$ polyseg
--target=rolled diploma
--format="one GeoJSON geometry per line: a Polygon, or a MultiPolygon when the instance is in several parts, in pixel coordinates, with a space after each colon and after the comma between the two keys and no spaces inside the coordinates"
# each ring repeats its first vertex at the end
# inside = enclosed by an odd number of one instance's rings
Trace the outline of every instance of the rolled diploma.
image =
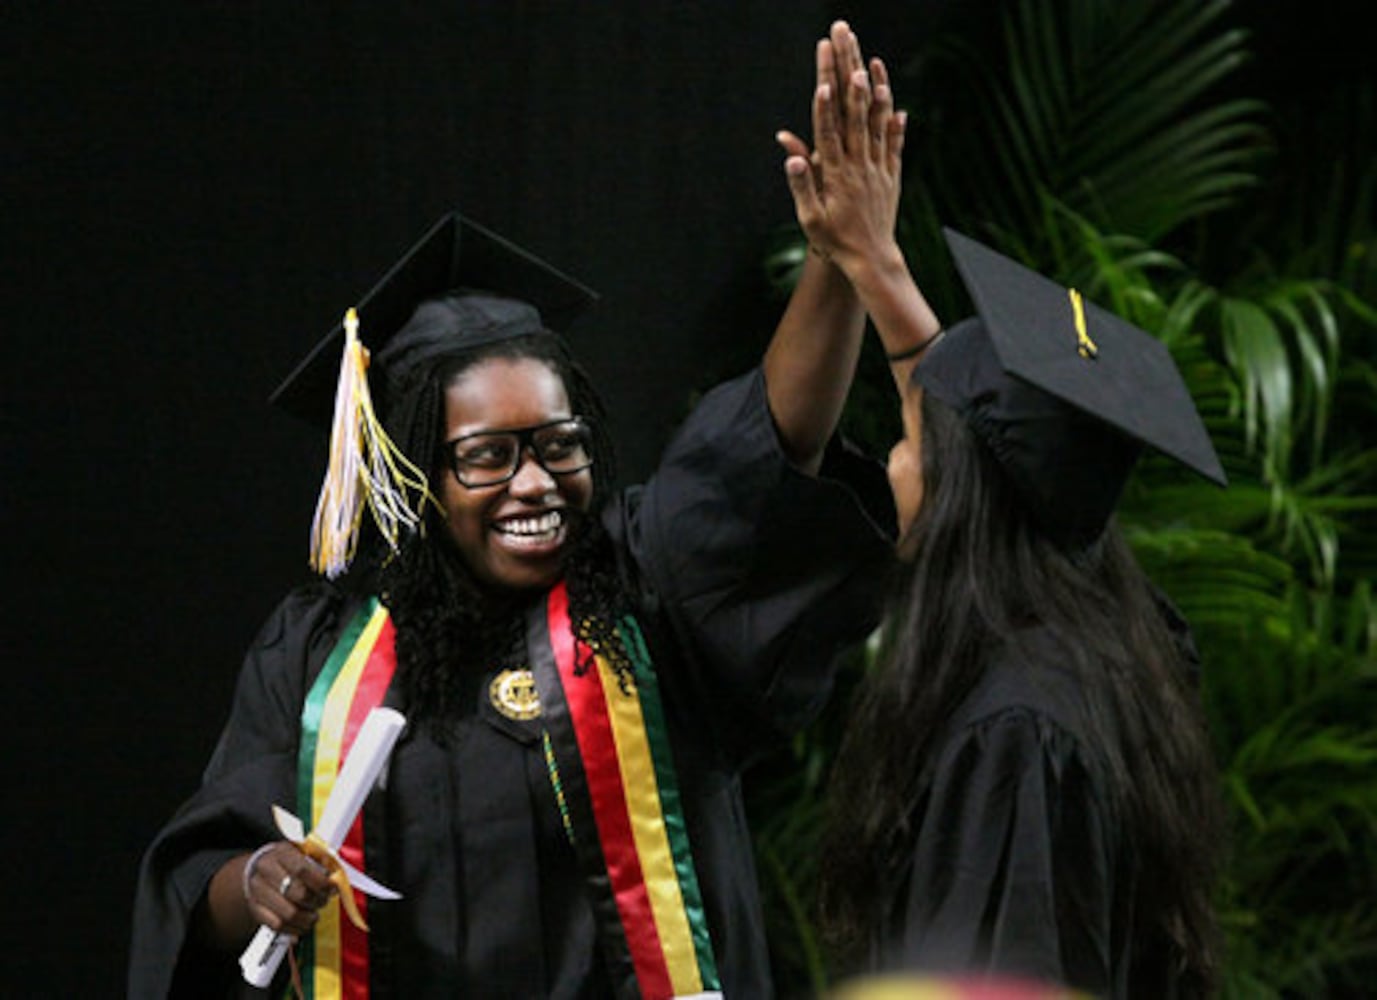
{"type": "MultiPolygon", "coordinates": [[[[338,849],[369,792],[376,782],[405,723],[405,717],[394,709],[379,707],[371,710],[362,725],[339,773],[315,829],[316,834],[333,850],[338,849]]],[[[241,956],[240,965],[244,979],[253,986],[263,988],[269,986],[283,957],[294,940],[291,935],[277,933],[266,926],[261,926],[241,956]]]]}

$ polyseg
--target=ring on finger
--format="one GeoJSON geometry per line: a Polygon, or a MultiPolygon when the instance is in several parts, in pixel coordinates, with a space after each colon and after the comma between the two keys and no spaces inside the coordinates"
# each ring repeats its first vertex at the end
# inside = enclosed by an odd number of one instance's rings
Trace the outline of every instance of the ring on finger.
{"type": "Polygon", "coordinates": [[[294,880],[292,875],[288,874],[281,879],[278,888],[279,894],[285,897],[294,880]]]}

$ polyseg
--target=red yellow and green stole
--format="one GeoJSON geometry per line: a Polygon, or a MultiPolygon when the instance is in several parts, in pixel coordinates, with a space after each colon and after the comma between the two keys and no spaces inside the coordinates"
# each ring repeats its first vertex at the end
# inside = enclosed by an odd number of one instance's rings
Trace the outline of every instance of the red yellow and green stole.
{"type": "MultiPolygon", "coordinates": [[[[315,828],[345,758],[369,710],[380,705],[395,673],[395,633],[387,612],[376,598],[372,598],[346,626],[307,696],[302,711],[297,783],[298,815],[309,819],[305,826],[315,828]]],[[[298,958],[303,993],[307,1000],[363,1000],[369,996],[369,952],[366,932],[343,919],[339,900],[333,898],[321,909],[313,933],[298,944],[298,958]]],[[[364,858],[364,811],[360,810],[338,852],[344,860],[361,871],[367,870],[364,858]]],[[[367,897],[355,891],[354,895],[360,914],[367,920],[367,897]]]]}
{"type": "Polygon", "coordinates": [[[616,987],[634,979],[643,998],[687,997],[721,989],[691,851],[656,678],[638,626],[629,615],[617,627],[634,669],[634,681],[622,685],[609,664],[578,640],[570,623],[566,588],[561,584],[548,594],[543,623],[537,615],[528,634],[528,646],[545,724],[547,760],[576,853],[588,878],[601,940],[616,987]],[[581,674],[576,665],[589,664],[581,674]]]}
{"type": "MultiPolygon", "coordinates": [[[[546,761],[565,827],[583,870],[598,925],[599,937],[618,995],[626,995],[631,984],[647,1000],[719,994],[720,985],[692,855],[655,674],[638,624],[628,615],[617,627],[633,665],[633,679],[621,680],[606,661],[577,639],[570,621],[566,588],[560,583],[531,617],[527,645],[541,706],[546,761]]],[[[359,726],[370,709],[381,703],[395,671],[395,636],[386,610],[373,598],[345,628],[303,706],[298,788],[300,814],[316,822],[359,726]]],[[[367,935],[342,918],[337,900],[323,908],[313,935],[298,948],[303,990],[310,1000],[359,1000],[368,996],[369,958],[367,935]]],[[[366,871],[363,853],[365,809],[355,821],[339,853],[347,862],[366,871]]],[[[366,897],[355,893],[360,909],[366,914],[366,897]]]]}

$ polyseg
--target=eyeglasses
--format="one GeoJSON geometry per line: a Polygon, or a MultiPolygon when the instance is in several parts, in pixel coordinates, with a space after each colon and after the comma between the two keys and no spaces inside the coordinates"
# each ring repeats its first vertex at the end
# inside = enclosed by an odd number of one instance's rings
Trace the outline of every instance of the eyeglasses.
{"type": "Polygon", "coordinates": [[[478,488],[498,485],[514,478],[528,447],[539,465],[551,475],[566,475],[585,470],[593,465],[591,429],[581,417],[573,417],[521,429],[480,432],[462,436],[444,443],[449,452],[449,464],[458,482],[466,488],[478,488]]]}

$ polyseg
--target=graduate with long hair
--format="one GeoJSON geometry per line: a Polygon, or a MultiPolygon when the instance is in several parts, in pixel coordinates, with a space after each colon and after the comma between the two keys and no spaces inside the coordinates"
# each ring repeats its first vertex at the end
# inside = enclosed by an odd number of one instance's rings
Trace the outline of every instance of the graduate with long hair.
{"type": "Polygon", "coordinates": [[[823,916],[850,970],[1015,976],[1114,997],[1208,996],[1218,979],[1217,932],[1210,899],[1223,836],[1214,760],[1195,692],[1197,666],[1186,625],[1140,569],[1113,520],[1113,509],[1139,454],[1148,446],[1223,484],[1224,472],[1164,345],[1059,285],[950,230],[948,243],[977,311],[971,319],[943,328],[921,293],[890,231],[859,245],[833,236],[837,218],[813,196],[811,151],[800,144],[791,159],[796,209],[811,244],[847,274],[878,329],[900,392],[904,434],[889,456],[889,475],[899,517],[901,570],[891,595],[878,662],[858,692],[832,776],[822,884],[823,916]]]}

